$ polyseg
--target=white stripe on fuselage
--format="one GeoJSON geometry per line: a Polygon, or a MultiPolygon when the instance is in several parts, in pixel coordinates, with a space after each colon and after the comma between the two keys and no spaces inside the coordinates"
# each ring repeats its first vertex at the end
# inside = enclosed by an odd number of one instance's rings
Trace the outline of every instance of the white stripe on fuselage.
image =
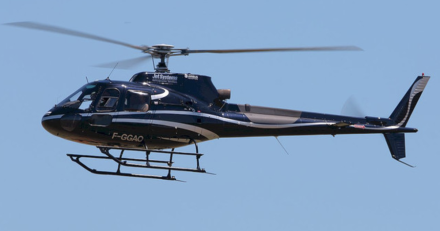
{"type": "Polygon", "coordinates": [[[140,123],[147,124],[162,125],[164,126],[177,128],[194,132],[202,135],[208,139],[215,139],[220,137],[215,133],[206,129],[196,126],[186,124],[182,123],[168,121],[160,120],[141,119],[123,118],[114,118],[112,122],[121,123],[140,123]]]}
{"type": "Polygon", "coordinates": [[[156,86],[156,87],[161,89],[165,91],[164,92],[160,94],[152,95],[151,96],[151,100],[157,100],[165,97],[169,95],[169,91],[167,89],[159,87],[156,86]]]}
{"type": "MultiPolygon", "coordinates": [[[[234,124],[250,127],[268,129],[275,129],[295,127],[309,126],[330,125],[336,124],[333,122],[324,122],[308,123],[286,124],[262,124],[251,122],[241,121],[227,118],[215,115],[204,113],[195,112],[187,111],[181,111],[161,110],[157,110],[153,111],[147,111],[148,114],[160,114],[183,115],[196,116],[214,119],[234,124]]],[[[126,115],[130,114],[129,111],[128,113],[120,114],[118,115],[126,115]]],[[[151,119],[138,119],[139,121],[144,120],[153,120],[151,119]]]]}

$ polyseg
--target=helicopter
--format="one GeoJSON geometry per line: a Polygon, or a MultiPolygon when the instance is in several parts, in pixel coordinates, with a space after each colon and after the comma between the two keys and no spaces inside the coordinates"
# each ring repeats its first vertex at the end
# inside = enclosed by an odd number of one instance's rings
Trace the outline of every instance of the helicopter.
{"type": "Polygon", "coordinates": [[[172,171],[183,171],[201,173],[210,173],[200,166],[200,158],[204,155],[199,152],[198,143],[221,138],[275,136],[361,134],[383,134],[393,159],[412,167],[414,167],[400,160],[406,156],[405,145],[405,133],[416,133],[417,129],[406,126],[415,107],[430,78],[423,74],[417,77],[389,117],[358,117],[327,114],[242,104],[236,104],[227,102],[231,97],[231,91],[227,89],[216,89],[209,76],[189,73],[173,73],[168,68],[169,58],[173,56],[186,56],[190,54],[203,53],[287,52],[302,51],[353,51],[362,49],[353,46],[271,48],[245,49],[195,50],[187,48],[175,48],[171,45],[161,44],[150,46],[138,46],[86,33],[55,26],[32,22],[13,22],[5,25],[40,30],[85,38],[124,46],[142,51],[147,56],[130,60],[122,61],[128,63],[159,59],[154,72],[140,72],[133,75],[129,81],[119,81],[107,79],[87,83],[48,111],[42,118],[42,126],[50,133],[63,139],[97,147],[103,155],[66,154],[72,161],[94,174],[147,178],[177,181],[176,177],[172,175],[172,171]],[[96,170],[83,161],[90,160],[109,160],[116,165],[116,170],[96,170]],[[188,156],[195,159],[195,167],[180,167],[175,165],[174,156],[188,156]],[[162,171],[163,175],[143,174],[121,171],[121,166],[125,169],[153,169],[162,171]],[[132,158],[124,157],[124,151],[142,152],[146,155],[142,158],[132,158]],[[195,152],[179,152],[174,149],[194,144],[195,152]],[[118,150],[119,156],[112,154],[110,150],[118,150]],[[157,155],[167,158],[157,158],[157,155]]]}

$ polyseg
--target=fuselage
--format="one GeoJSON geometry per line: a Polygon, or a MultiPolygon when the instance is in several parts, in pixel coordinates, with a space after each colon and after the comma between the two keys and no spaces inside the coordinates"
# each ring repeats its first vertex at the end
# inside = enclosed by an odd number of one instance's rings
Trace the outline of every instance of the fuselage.
{"type": "Polygon", "coordinates": [[[290,135],[325,135],[348,134],[416,132],[416,129],[396,126],[394,122],[388,118],[368,117],[354,117],[325,114],[240,104],[227,103],[212,84],[209,77],[189,74],[163,74],[139,73],[133,77],[130,82],[105,80],[88,83],[61,102],[44,115],[42,122],[44,128],[52,134],[68,140],[96,146],[144,149],[159,149],[174,148],[187,145],[194,141],[198,142],[227,137],[285,136],[290,135]]]}

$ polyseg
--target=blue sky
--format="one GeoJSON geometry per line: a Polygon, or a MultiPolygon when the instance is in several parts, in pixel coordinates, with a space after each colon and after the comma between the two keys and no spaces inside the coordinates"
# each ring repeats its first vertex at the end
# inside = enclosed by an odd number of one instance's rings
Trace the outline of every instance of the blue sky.
{"type": "MultiPolygon", "coordinates": [[[[383,136],[375,135],[279,137],[289,155],[287,155],[274,137],[254,138],[220,139],[199,144],[202,166],[217,175],[175,173],[184,183],[94,175],[87,172],[69,160],[65,153],[98,154],[97,148],[67,141],[51,135],[41,127],[41,118],[45,112],[89,80],[105,79],[112,70],[93,67],[98,64],[141,56],[140,52],[120,46],[74,37],[0,25],[0,74],[3,88],[0,92],[2,104],[0,141],[2,145],[0,157],[0,230],[322,230],[438,230],[440,213],[438,126],[435,122],[438,114],[440,42],[438,1],[223,1],[219,2],[195,1],[4,1],[0,6],[0,23],[32,21],[55,25],[91,33],[137,45],[171,44],[179,48],[208,49],[355,45],[364,48],[363,52],[321,52],[250,54],[197,54],[170,59],[170,71],[210,75],[217,88],[231,88],[232,96],[230,102],[335,114],[339,114],[346,100],[353,95],[366,115],[388,117],[416,77],[423,72],[432,77],[408,124],[419,129],[419,133],[406,135],[407,162],[418,167],[412,169],[392,160],[383,136]]],[[[151,62],[132,70],[114,70],[111,79],[127,80],[136,72],[153,70],[151,62]]],[[[191,146],[180,151],[193,151],[191,146]]]]}

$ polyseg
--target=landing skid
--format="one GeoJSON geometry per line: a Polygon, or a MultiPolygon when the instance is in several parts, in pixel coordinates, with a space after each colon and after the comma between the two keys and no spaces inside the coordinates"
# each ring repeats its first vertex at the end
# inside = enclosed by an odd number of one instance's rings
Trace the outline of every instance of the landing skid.
{"type": "Polygon", "coordinates": [[[204,154],[198,153],[198,148],[196,143],[194,142],[196,149],[196,153],[179,152],[175,152],[173,147],[172,151],[152,150],[145,150],[109,147],[98,147],[104,156],[87,155],[77,154],[67,154],[71,160],[90,172],[95,174],[123,176],[130,177],[148,178],[164,180],[180,181],[171,175],[171,171],[183,171],[190,172],[207,173],[204,168],[200,168],[199,158],[204,154]],[[82,163],[81,158],[88,159],[102,159],[111,160],[118,164],[116,171],[104,171],[91,168],[83,162],[82,163]],[[175,155],[190,156],[196,156],[196,168],[192,168],[174,167],[173,156],[175,155]],[[167,172],[166,176],[153,175],[130,173],[121,172],[121,166],[132,168],[142,168],[163,170],[167,172]],[[146,154],[144,159],[136,158],[127,158],[123,157],[124,151],[134,151],[143,152],[146,154]],[[150,153],[157,153],[169,155],[169,161],[150,159],[150,153]],[[118,158],[109,153],[111,149],[120,150],[120,154],[118,158]]]}

